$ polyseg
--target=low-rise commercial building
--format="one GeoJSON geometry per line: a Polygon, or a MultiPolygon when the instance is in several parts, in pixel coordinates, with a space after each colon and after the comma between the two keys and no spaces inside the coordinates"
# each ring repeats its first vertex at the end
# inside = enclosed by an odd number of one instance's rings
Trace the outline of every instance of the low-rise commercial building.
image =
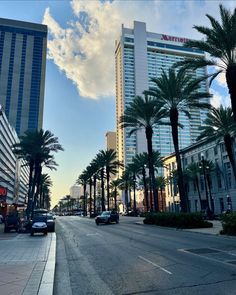
{"type": "MultiPolygon", "coordinates": [[[[229,209],[236,211],[236,183],[231,165],[226,151],[224,142],[219,142],[206,140],[202,140],[194,144],[181,150],[182,165],[184,173],[185,192],[188,198],[190,211],[195,212],[207,209],[207,206],[217,214],[229,209]],[[197,172],[194,178],[192,173],[190,170],[191,164],[196,163],[197,172]]],[[[175,178],[176,168],[176,163],[175,154],[172,154],[164,158],[165,176],[169,181],[165,188],[166,192],[166,203],[167,211],[180,211],[180,205],[176,177],[175,178]]],[[[234,147],[234,156],[236,155],[234,147]]]]}

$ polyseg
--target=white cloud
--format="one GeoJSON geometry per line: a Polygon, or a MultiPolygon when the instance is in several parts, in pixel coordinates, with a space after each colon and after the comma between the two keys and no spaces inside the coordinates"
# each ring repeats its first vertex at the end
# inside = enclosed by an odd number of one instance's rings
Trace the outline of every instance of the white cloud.
{"type": "Polygon", "coordinates": [[[217,91],[213,89],[210,90],[212,91],[210,91],[212,95],[213,95],[211,99],[211,103],[214,107],[218,108],[221,105],[225,106],[224,107],[228,106],[226,107],[230,106],[230,100],[229,95],[225,96],[222,95],[217,91]]]}
{"type": "MultiPolygon", "coordinates": [[[[75,84],[79,91],[81,96],[92,98],[98,98],[102,96],[109,96],[115,94],[115,69],[114,58],[115,40],[119,37],[122,22],[127,27],[133,27],[133,20],[143,21],[147,23],[147,30],[155,32],[164,33],[180,36],[194,38],[201,38],[202,36],[192,29],[194,24],[206,25],[208,22],[205,14],[209,12],[214,16],[218,15],[220,1],[196,1],[192,0],[184,1],[117,1],[109,2],[72,0],[71,5],[76,21],[68,20],[68,24],[66,28],[62,28],[58,22],[51,16],[51,11],[47,8],[44,15],[43,23],[47,24],[49,29],[50,35],[48,42],[48,56],[66,75],[75,84]]],[[[227,1],[226,5],[230,7],[234,1],[227,1]]]]}

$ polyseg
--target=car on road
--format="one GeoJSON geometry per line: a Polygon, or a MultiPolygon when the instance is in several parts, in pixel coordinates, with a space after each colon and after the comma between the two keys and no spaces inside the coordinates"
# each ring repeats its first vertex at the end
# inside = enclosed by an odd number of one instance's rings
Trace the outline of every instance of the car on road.
{"type": "Polygon", "coordinates": [[[110,224],[108,223],[114,222],[118,223],[119,221],[119,214],[115,211],[103,211],[102,213],[95,218],[95,222],[98,226],[101,223],[105,223],[110,224]]]}
{"type": "Polygon", "coordinates": [[[36,233],[44,233],[42,234],[47,235],[48,231],[47,221],[47,217],[42,215],[40,216],[35,216],[32,221],[32,223],[30,235],[33,236],[35,232],[36,233]]]}

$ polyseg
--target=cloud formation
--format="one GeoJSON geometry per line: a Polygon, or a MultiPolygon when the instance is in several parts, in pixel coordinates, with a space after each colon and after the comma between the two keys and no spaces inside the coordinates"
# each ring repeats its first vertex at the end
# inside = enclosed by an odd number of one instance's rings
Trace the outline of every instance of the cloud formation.
{"type": "MultiPolygon", "coordinates": [[[[127,27],[133,27],[133,20],[143,21],[147,23],[147,30],[155,32],[192,38],[201,38],[202,36],[192,29],[194,24],[204,25],[208,25],[207,19],[204,15],[210,11],[211,15],[216,17],[218,14],[220,1],[196,1],[192,0],[178,1],[120,1],[89,1],[73,0],[70,5],[76,20],[68,20],[67,28],[62,28],[60,24],[54,19],[49,8],[46,9],[44,14],[43,23],[48,25],[49,32],[48,49],[48,58],[52,59],[54,62],[76,86],[81,96],[94,99],[105,96],[111,96],[115,94],[115,60],[114,56],[115,44],[115,40],[119,38],[122,23],[127,27]]],[[[227,1],[225,5],[232,7],[234,1],[227,1]]],[[[221,83],[222,81],[220,76],[217,81],[221,83]]]]}

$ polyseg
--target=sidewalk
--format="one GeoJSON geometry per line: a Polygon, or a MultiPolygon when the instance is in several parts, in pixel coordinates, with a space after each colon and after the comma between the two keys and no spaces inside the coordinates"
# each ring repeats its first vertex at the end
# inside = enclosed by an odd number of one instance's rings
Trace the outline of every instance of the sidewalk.
{"type": "MultiPolygon", "coordinates": [[[[166,228],[176,230],[186,231],[199,233],[203,234],[218,235],[219,235],[221,230],[222,230],[222,225],[220,221],[218,220],[210,220],[209,223],[210,221],[213,225],[213,227],[211,228],[203,228],[185,229],[177,229],[168,227],[164,227],[158,226],[156,227],[166,228]]],[[[142,225],[144,224],[143,221],[144,217],[141,221],[136,222],[136,224],[142,225]]]]}
{"type": "Polygon", "coordinates": [[[1,224],[0,227],[0,294],[9,295],[34,295],[38,294],[43,295],[49,295],[53,294],[53,287],[55,267],[56,239],[55,233],[49,233],[45,236],[39,234],[32,237],[28,234],[18,234],[13,232],[5,234],[3,232],[3,227],[1,224]]]}

